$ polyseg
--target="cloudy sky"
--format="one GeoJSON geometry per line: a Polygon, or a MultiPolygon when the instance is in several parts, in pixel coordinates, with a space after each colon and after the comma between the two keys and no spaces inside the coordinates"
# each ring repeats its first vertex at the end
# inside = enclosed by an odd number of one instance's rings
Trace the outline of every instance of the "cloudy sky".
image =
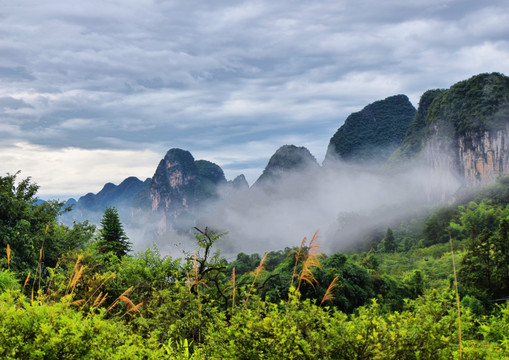
{"type": "Polygon", "coordinates": [[[276,149],[285,144],[305,146],[322,162],[329,139],[349,114],[376,100],[403,93],[417,106],[420,95],[427,89],[448,87],[475,74],[495,71],[509,74],[509,0],[327,1],[151,0],[73,1],[3,0],[0,10],[0,175],[22,170],[21,177],[31,176],[41,187],[39,194],[42,198],[77,196],[99,191],[106,182],[118,183],[128,176],[151,177],[159,161],[171,147],[187,149],[198,159],[206,159],[220,164],[229,180],[243,172],[250,183],[254,182],[276,149]]]}

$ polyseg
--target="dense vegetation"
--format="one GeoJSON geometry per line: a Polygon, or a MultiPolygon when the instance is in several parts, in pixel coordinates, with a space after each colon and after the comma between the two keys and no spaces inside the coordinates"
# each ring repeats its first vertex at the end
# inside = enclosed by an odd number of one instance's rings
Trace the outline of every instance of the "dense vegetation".
{"type": "Polygon", "coordinates": [[[386,229],[369,250],[325,255],[320,253],[318,232],[295,247],[260,255],[240,253],[230,264],[214,248],[223,236],[209,229],[195,229],[197,251],[177,259],[160,255],[155,248],[134,255],[105,251],[104,241],[126,240],[121,230],[112,238],[105,238],[108,228],[122,229],[113,210],[107,214],[99,232],[87,223],[66,227],[57,222],[62,203],[36,203],[37,186],[28,179],[17,181],[15,174],[0,178],[0,238],[3,254],[0,258],[0,358],[66,359],[70,358],[167,359],[279,359],[283,358],[306,359],[501,359],[509,357],[509,309],[505,303],[509,292],[509,181],[505,179],[477,194],[467,194],[456,204],[436,210],[425,217],[403,222],[386,229]],[[458,278],[458,293],[455,284],[455,274],[458,278]],[[453,270],[453,257],[458,271],[453,270]]]}
{"type": "Polygon", "coordinates": [[[441,94],[444,90],[435,89],[437,90],[429,90],[423,93],[420,99],[417,111],[413,119],[410,123],[407,130],[403,141],[401,144],[391,156],[385,166],[390,167],[399,166],[406,161],[415,157],[422,150],[426,140],[426,115],[430,106],[435,98],[441,94]]]}
{"type": "Polygon", "coordinates": [[[396,95],[370,104],[360,111],[351,114],[330,140],[327,157],[337,157],[347,161],[363,161],[374,162],[381,164],[386,161],[394,150],[400,145],[404,138],[408,127],[413,118],[416,111],[406,95],[396,95]]]}
{"type": "Polygon", "coordinates": [[[479,74],[467,80],[456,83],[450,89],[443,91],[434,99],[429,108],[426,117],[426,124],[430,124],[442,122],[451,125],[456,136],[463,135],[467,132],[478,132],[505,127],[509,113],[509,77],[498,73],[492,73],[490,74],[479,74]]]}
{"type": "Polygon", "coordinates": [[[426,91],[421,97],[416,114],[409,126],[402,144],[391,156],[386,166],[393,169],[403,165],[409,159],[414,159],[422,151],[427,140],[433,136],[443,137],[453,142],[460,136],[470,139],[483,135],[483,131],[491,131],[505,128],[509,114],[509,77],[499,73],[486,73],[474,76],[469,79],[456,83],[448,89],[439,89],[426,91]]]}

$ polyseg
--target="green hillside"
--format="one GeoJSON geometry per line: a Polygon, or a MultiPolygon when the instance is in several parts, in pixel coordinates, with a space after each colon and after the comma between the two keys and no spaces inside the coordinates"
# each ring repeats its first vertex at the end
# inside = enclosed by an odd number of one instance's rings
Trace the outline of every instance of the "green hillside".
{"type": "Polygon", "coordinates": [[[406,95],[396,95],[373,103],[361,110],[348,116],[345,122],[338,130],[331,139],[328,147],[327,158],[331,159],[336,157],[350,162],[367,162],[383,163],[400,144],[403,140],[409,124],[413,118],[416,111],[406,95]]]}
{"type": "Polygon", "coordinates": [[[401,165],[405,160],[412,159],[420,153],[425,143],[439,128],[442,136],[448,136],[453,142],[460,136],[478,137],[485,131],[499,130],[508,125],[509,113],[509,77],[499,73],[487,73],[474,76],[469,79],[457,83],[445,90],[429,90],[422,95],[417,112],[409,127],[401,146],[396,150],[387,163],[388,168],[401,165]]]}

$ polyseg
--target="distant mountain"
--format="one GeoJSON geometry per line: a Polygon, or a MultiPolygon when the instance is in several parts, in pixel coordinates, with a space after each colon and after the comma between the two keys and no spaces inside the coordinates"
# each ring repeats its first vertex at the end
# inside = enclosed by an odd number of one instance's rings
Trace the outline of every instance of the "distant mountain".
{"type": "Polygon", "coordinates": [[[425,92],[420,99],[419,108],[399,149],[392,155],[387,164],[387,168],[397,169],[410,159],[415,164],[418,160],[432,168],[432,179],[448,179],[444,174],[452,170],[466,187],[480,186],[493,182],[498,176],[509,174],[509,77],[498,73],[476,75],[467,80],[459,82],[446,90],[433,90],[425,92]]]}
{"type": "Polygon", "coordinates": [[[156,169],[153,177],[142,181],[135,177],[129,177],[118,185],[107,183],[97,194],[89,193],[81,197],[77,202],[71,198],[65,205],[73,205],[73,210],[60,216],[63,222],[69,224],[74,220],[81,221],[87,219],[94,223],[99,222],[106,208],[112,206],[117,207],[122,220],[126,225],[143,226],[147,223],[156,223],[159,230],[164,231],[175,226],[178,221],[185,222],[184,218],[191,221],[207,208],[212,200],[217,200],[221,196],[230,196],[238,191],[250,188],[243,174],[228,182],[221,167],[214,163],[206,160],[195,160],[190,152],[175,148],[169,150],[156,169]]]}
{"type": "Polygon", "coordinates": [[[77,203],[77,208],[85,208],[92,211],[104,211],[107,207],[114,206],[121,206],[130,205],[135,195],[148,187],[150,183],[150,179],[148,177],[144,182],[135,177],[128,177],[118,185],[112,183],[108,183],[104,185],[103,189],[96,194],[89,193],[79,199],[77,203]]]}
{"type": "Polygon", "coordinates": [[[202,160],[196,161],[190,152],[180,149],[170,149],[165,156],[160,162],[153,177],[148,190],[149,201],[152,210],[162,210],[172,217],[177,218],[183,212],[188,212],[190,208],[197,206],[200,202],[208,200],[217,196],[217,186],[226,184],[227,182],[222,169],[218,165],[208,161],[202,160]]]}
{"type": "MultiPolygon", "coordinates": [[[[89,193],[79,198],[77,202],[73,199],[69,199],[65,205],[72,205],[72,211],[64,214],[60,217],[64,223],[71,223],[73,219],[79,221],[87,219],[94,223],[98,223],[102,216],[106,208],[111,207],[123,208],[130,207],[136,194],[148,188],[150,181],[148,177],[144,182],[135,177],[128,177],[118,185],[111,183],[107,183],[97,194],[89,193]]],[[[124,214],[121,214],[124,218],[128,217],[124,214]]]]}
{"type": "Polygon", "coordinates": [[[366,162],[382,165],[403,140],[408,127],[414,117],[416,110],[405,95],[395,95],[368,105],[360,111],[348,116],[344,123],[332,137],[329,144],[324,165],[334,159],[355,163],[366,162]]]}
{"type": "Polygon", "coordinates": [[[228,182],[233,189],[238,190],[247,190],[249,187],[249,185],[244,175],[242,174],[241,174],[234,179],[228,182]]]}
{"type": "Polygon", "coordinates": [[[274,182],[288,174],[310,169],[314,169],[318,170],[320,167],[314,157],[306,147],[298,147],[294,145],[284,145],[277,150],[271,157],[261,176],[257,180],[253,186],[259,186],[268,182],[274,182]]]}
{"type": "Polygon", "coordinates": [[[178,226],[186,226],[207,209],[213,201],[219,200],[221,194],[225,194],[231,189],[249,187],[243,175],[228,183],[221,167],[216,164],[206,160],[195,160],[190,151],[174,148],[169,150],[165,156],[160,162],[147,189],[137,194],[133,203],[137,213],[148,211],[152,213],[151,218],[156,220],[159,233],[178,226]],[[221,192],[223,188],[227,192],[221,192]]]}

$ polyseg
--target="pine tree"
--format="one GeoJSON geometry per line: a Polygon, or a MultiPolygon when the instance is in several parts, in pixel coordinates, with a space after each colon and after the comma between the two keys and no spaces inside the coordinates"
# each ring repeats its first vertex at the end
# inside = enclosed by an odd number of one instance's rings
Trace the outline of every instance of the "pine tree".
{"type": "Polygon", "coordinates": [[[113,252],[118,257],[125,256],[131,249],[131,245],[124,231],[123,226],[119,218],[118,212],[115,207],[108,207],[105,211],[100,223],[101,225],[99,245],[100,251],[107,253],[108,252],[113,252]]]}
{"type": "Polygon", "coordinates": [[[397,248],[396,242],[391,228],[387,228],[386,234],[383,240],[382,241],[382,250],[385,252],[395,252],[397,248]]]}

